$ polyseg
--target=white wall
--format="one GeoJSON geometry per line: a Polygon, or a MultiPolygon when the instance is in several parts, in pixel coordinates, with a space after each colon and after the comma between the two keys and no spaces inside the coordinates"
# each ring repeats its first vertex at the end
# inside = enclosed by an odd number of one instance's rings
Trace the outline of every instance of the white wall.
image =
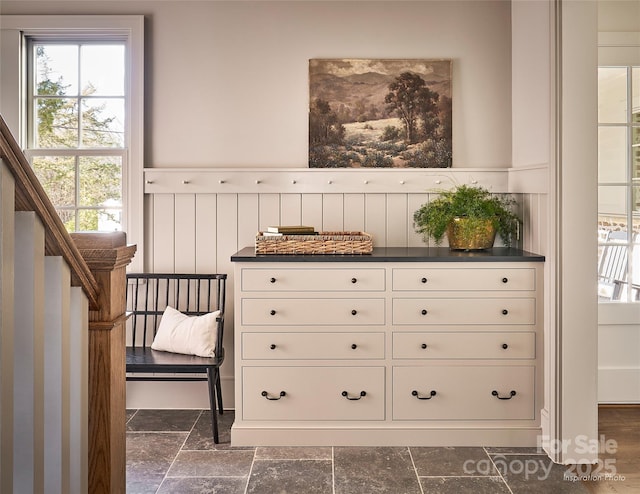
{"type": "MultiPolygon", "coordinates": [[[[153,168],[182,167],[306,167],[307,157],[308,64],[309,58],[451,58],[453,62],[453,116],[454,166],[505,168],[511,163],[511,42],[510,3],[502,1],[484,2],[195,2],[173,1],[151,2],[68,2],[2,1],[2,14],[146,14],[146,166],[153,168]]],[[[279,194],[197,195],[179,193],[148,196],[146,243],[148,269],[231,271],[230,254],[250,243],[258,225],[272,215],[294,216],[303,199],[294,188],[283,187],[279,194]],[[193,234],[175,235],[174,225],[164,220],[174,216],[178,226],[193,225],[193,234]],[[240,232],[234,207],[243,211],[240,232]],[[205,250],[194,240],[212,239],[205,250]],[[218,224],[228,227],[218,232],[218,224]]],[[[365,212],[361,195],[340,195],[314,196],[308,214],[327,226],[356,228],[345,218],[332,212],[337,201],[361,200],[361,218],[383,216],[366,226],[376,234],[378,245],[394,233],[395,215],[402,210],[405,243],[411,238],[409,216],[418,205],[409,203],[406,194],[393,195],[388,207],[384,194],[377,195],[365,212]]],[[[201,394],[198,383],[181,395],[158,392],[153,386],[129,383],[129,406],[207,406],[197,401],[201,394]],[[159,399],[159,395],[178,398],[167,402],[159,399]]],[[[231,390],[233,353],[229,352],[223,373],[225,394],[231,390]]],[[[232,331],[227,331],[226,346],[232,349],[232,331]]],[[[225,396],[225,406],[232,406],[232,399],[225,396]]]]}
{"type": "Polygon", "coordinates": [[[307,164],[308,60],[312,58],[449,58],[453,60],[453,167],[508,167],[511,161],[511,40],[510,1],[435,1],[413,2],[381,1],[106,1],[68,2],[60,1],[2,0],[1,14],[144,14],[146,18],[146,167],[301,167],[307,164]]]}
{"type": "Polygon", "coordinates": [[[512,166],[519,168],[535,165],[548,166],[551,156],[550,132],[551,110],[551,44],[550,21],[551,15],[549,3],[535,0],[522,0],[512,3],[512,166]]]}
{"type": "Polygon", "coordinates": [[[640,2],[636,0],[598,0],[598,31],[603,32],[627,32],[638,31],[640,22],[640,2]]]}

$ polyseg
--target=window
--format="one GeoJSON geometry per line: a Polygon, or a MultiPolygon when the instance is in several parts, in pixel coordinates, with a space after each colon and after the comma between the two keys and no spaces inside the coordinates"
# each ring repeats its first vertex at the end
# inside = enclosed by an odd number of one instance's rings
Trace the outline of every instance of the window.
{"type": "Polygon", "coordinates": [[[640,67],[631,65],[621,66],[600,66],[598,73],[598,176],[599,296],[601,301],[640,301],[640,67]]]}
{"type": "Polygon", "coordinates": [[[64,222],[70,230],[124,230],[129,244],[137,244],[137,253],[129,269],[140,271],[144,270],[143,199],[143,159],[144,17],[139,15],[77,16],[56,16],[2,15],[0,19],[1,40],[2,80],[0,87],[0,112],[43,182],[64,222]]]}
{"type": "Polygon", "coordinates": [[[69,231],[110,231],[122,229],[122,197],[123,171],[127,168],[125,143],[129,141],[126,131],[125,52],[125,43],[121,41],[102,41],[89,38],[81,41],[28,38],[27,72],[28,78],[27,148],[25,152],[48,195],[69,231]]]}

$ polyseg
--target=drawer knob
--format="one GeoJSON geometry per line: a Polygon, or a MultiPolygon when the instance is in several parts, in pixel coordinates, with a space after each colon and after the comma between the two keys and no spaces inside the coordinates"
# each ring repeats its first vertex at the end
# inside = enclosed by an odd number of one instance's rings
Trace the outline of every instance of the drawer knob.
{"type": "Polygon", "coordinates": [[[411,391],[412,396],[413,396],[420,400],[428,400],[435,396],[437,394],[435,390],[430,391],[428,396],[420,396],[419,392],[416,390],[411,391]]]}
{"type": "Polygon", "coordinates": [[[426,343],[422,343],[421,346],[422,349],[427,349],[427,345],[426,343]]]}
{"type": "Polygon", "coordinates": [[[356,314],[357,316],[357,310],[353,309],[351,312],[351,314],[355,316],[356,314]]]}
{"type": "Polygon", "coordinates": [[[276,311],[272,309],[271,311],[270,309],[270,315],[272,315],[272,316],[276,314],[276,311]]]}
{"type": "Polygon", "coordinates": [[[366,392],[365,391],[361,391],[359,395],[355,397],[351,397],[347,391],[344,391],[340,394],[344,397],[349,400],[354,401],[360,400],[362,397],[366,396],[366,392]]]}
{"type": "Polygon", "coordinates": [[[270,347],[271,351],[272,350],[276,349],[276,345],[275,344],[271,344],[270,347]]]}
{"type": "Polygon", "coordinates": [[[504,277],[503,279],[502,277],[502,282],[506,284],[507,282],[508,284],[508,278],[504,277]]]}
{"type": "Polygon", "coordinates": [[[276,401],[281,399],[282,397],[286,396],[286,392],[285,391],[281,391],[277,397],[269,396],[268,392],[266,391],[262,391],[261,394],[264,397],[268,400],[272,401],[276,401]]]}
{"type": "Polygon", "coordinates": [[[493,390],[491,393],[491,394],[501,400],[509,400],[514,396],[516,395],[516,391],[515,390],[511,390],[509,394],[509,396],[502,397],[500,396],[498,391],[497,390],[493,390]]]}
{"type": "Polygon", "coordinates": [[[351,279],[351,283],[355,284],[356,282],[357,284],[357,277],[356,279],[355,277],[351,279]]]}
{"type": "Polygon", "coordinates": [[[503,315],[507,315],[509,311],[507,309],[503,309],[502,312],[503,315]]]}
{"type": "Polygon", "coordinates": [[[421,312],[422,315],[427,315],[428,311],[425,309],[424,308],[421,312]]]}
{"type": "Polygon", "coordinates": [[[272,277],[270,279],[270,283],[274,283],[276,282],[276,278],[272,277]]]}
{"type": "Polygon", "coordinates": [[[421,283],[425,284],[428,281],[426,277],[422,277],[421,279],[421,283]]]}
{"type": "Polygon", "coordinates": [[[357,343],[356,345],[355,343],[351,345],[351,348],[355,350],[356,348],[357,350],[357,343]]]}
{"type": "Polygon", "coordinates": [[[509,345],[507,343],[503,343],[502,346],[502,348],[506,350],[506,348],[507,350],[509,345]]]}

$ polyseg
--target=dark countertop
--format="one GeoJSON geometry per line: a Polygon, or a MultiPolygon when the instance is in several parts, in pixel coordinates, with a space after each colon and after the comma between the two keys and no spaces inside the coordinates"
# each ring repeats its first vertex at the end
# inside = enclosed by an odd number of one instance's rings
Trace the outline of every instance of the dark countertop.
{"type": "Polygon", "coordinates": [[[544,262],[544,256],[514,248],[498,247],[484,251],[453,251],[446,247],[392,247],[374,248],[372,254],[298,254],[294,255],[288,254],[261,254],[255,255],[255,247],[246,247],[230,257],[232,262],[238,262],[544,262]]]}

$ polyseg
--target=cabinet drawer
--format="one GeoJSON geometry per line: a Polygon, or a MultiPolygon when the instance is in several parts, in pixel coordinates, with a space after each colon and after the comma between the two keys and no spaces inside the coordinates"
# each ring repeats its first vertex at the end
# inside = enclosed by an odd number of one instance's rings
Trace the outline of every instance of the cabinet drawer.
{"type": "Polygon", "coordinates": [[[385,291],[385,270],[372,268],[368,269],[259,269],[250,269],[242,269],[241,280],[242,291],[269,291],[273,292],[286,291],[385,291]]]}
{"type": "Polygon", "coordinates": [[[533,366],[408,366],[410,367],[393,367],[393,420],[531,420],[535,418],[535,375],[533,366]]]}
{"type": "Polygon", "coordinates": [[[341,325],[345,326],[362,325],[383,325],[385,321],[385,308],[384,299],[287,299],[279,298],[258,299],[244,298],[242,302],[242,325],[272,325],[276,326],[299,325],[341,325]]]}
{"type": "Polygon", "coordinates": [[[246,333],[242,334],[242,355],[244,359],[270,359],[274,360],[285,359],[384,359],[385,333],[346,333],[342,332],[320,333],[289,333],[281,332],[259,333],[246,333]]]}
{"type": "Polygon", "coordinates": [[[432,291],[465,290],[510,291],[535,290],[535,270],[531,268],[416,268],[412,269],[402,268],[395,268],[392,275],[392,286],[394,291],[432,291]]]}
{"type": "Polygon", "coordinates": [[[392,302],[393,312],[393,324],[400,325],[440,325],[473,324],[480,325],[484,324],[503,325],[530,325],[535,324],[535,298],[529,298],[470,298],[466,299],[446,298],[396,298],[392,302]]]}
{"type": "Polygon", "coordinates": [[[535,332],[451,332],[447,333],[439,332],[422,332],[418,333],[400,332],[393,332],[393,358],[399,359],[535,359],[535,332]]]}
{"type": "Polygon", "coordinates": [[[242,374],[243,420],[308,420],[321,421],[344,420],[384,420],[385,400],[385,367],[243,367],[242,374]]]}

